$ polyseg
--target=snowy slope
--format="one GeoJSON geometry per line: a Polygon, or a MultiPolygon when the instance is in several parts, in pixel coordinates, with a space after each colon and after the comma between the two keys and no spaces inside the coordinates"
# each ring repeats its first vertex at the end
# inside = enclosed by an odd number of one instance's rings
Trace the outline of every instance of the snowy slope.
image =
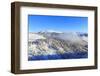
{"type": "Polygon", "coordinates": [[[30,33],[29,34],[29,56],[33,56],[44,55],[49,55],[60,54],[69,53],[73,53],[78,51],[82,52],[86,51],[84,52],[88,51],[88,47],[85,47],[88,45],[87,38],[88,40],[88,36],[86,35],[83,34],[85,33],[68,32],[67,33],[53,32],[55,31],[51,32],[52,31],[48,32],[46,30],[46,32],[30,33]]]}
{"type": "Polygon", "coordinates": [[[33,41],[37,39],[44,39],[46,38],[41,35],[39,35],[35,33],[29,33],[29,41],[33,41]]]}

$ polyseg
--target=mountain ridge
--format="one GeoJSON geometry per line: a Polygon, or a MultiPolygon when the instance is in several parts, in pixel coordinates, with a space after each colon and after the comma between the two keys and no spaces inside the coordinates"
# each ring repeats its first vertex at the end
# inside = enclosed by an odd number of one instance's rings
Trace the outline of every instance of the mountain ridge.
{"type": "Polygon", "coordinates": [[[88,50],[88,35],[84,35],[84,33],[65,33],[49,32],[40,32],[36,33],[29,33],[29,49],[28,53],[29,57],[35,56],[48,55],[52,55],[61,54],[68,53],[83,52],[87,52],[88,50]],[[85,39],[82,38],[85,37],[85,39]]]}

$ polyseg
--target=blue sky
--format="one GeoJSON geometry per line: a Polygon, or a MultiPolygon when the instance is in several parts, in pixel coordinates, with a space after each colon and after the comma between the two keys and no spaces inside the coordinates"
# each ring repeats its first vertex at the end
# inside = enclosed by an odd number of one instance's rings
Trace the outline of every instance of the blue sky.
{"type": "Polygon", "coordinates": [[[43,15],[28,15],[28,20],[29,32],[35,32],[44,31],[51,30],[63,32],[88,32],[88,17],[81,17],[67,16],[57,16],[43,15]]]}

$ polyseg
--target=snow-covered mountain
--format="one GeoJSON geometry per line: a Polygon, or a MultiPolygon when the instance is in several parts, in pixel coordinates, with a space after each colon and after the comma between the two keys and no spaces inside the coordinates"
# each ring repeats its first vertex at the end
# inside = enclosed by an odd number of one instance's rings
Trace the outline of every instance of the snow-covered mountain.
{"type": "Polygon", "coordinates": [[[59,32],[54,32],[56,31],[50,32],[52,31],[48,32],[50,31],[46,31],[42,32],[34,33],[29,33],[29,53],[28,51],[29,57],[34,56],[48,55],[52,55],[61,54],[68,53],[83,52],[87,52],[88,50],[88,34],[86,33],[68,32],[63,32],[65,33],[59,32]]]}

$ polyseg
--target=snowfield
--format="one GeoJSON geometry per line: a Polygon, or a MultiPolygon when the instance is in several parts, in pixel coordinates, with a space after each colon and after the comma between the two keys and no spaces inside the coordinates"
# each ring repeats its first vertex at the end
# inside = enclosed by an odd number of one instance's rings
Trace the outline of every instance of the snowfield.
{"type": "Polygon", "coordinates": [[[32,60],[41,60],[56,59],[64,59],[79,58],[87,58],[88,54],[87,55],[88,51],[88,34],[84,33],[68,32],[64,33],[58,32],[53,32],[55,31],[51,32],[45,31],[46,32],[30,33],[29,34],[29,40],[28,44],[29,42],[28,56],[29,58],[27,59],[32,60]]]}
{"type": "Polygon", "coordinates": [[[35,33],[29,33],[29,41],[33,41],[37,39],[44,39],[46,38],[41,35],[39,35],[35,33]]]}

